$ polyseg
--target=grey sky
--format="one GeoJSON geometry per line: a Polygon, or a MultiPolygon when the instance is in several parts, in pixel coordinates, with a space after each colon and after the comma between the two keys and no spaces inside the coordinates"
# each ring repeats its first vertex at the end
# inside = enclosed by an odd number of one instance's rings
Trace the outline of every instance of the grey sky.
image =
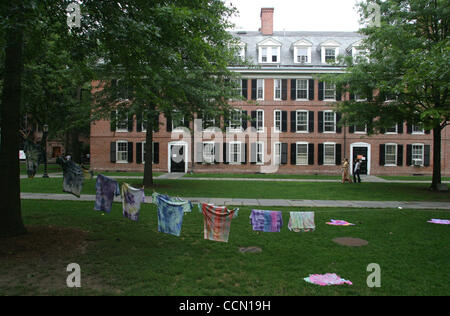
{"type": "Polygon", "coordinates": [[[359,16],[356,5],[360,0],[226,0],[226,4],[231,2],[239,11],[239,15],[232,19],[237,29],[249,31],[257,31],[260,27],[260,11],[262,7],[274,7],[274,31],[357,31],[359,28],[359,16]]]}

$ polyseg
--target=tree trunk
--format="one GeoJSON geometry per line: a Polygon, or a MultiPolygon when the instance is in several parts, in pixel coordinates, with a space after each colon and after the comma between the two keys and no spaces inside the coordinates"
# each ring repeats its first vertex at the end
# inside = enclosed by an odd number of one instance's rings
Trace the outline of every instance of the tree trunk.
{"type": "MultiPolygon", "coordinates": [[[[23,68],[22,48],[23,46],[23,21],[16,17],[18,21],[7,31],[7,39],[5,53],[5,63],[4,82],[2,95],[1,120],[0,177],[0,199],[2,203],[0,210],[0,237],[9,237],[27,233],[22,221],[20,192],[19,149],[19,126],[21,95],[21,75],[23,68]]],[[[17,10],[21,10],[18,5],[11,4],[17,10]]]]}
{"type": "Polygon", "coordinates": [[[430,189],[431,190],[437,190],[437,185],[442,183],[441,182],[441,128],[440,126],[433,129],[433,170],[432,183],[430,189]]]}
{"type": "Polygon", "coordinates": [[[78,131],[75,127],[70,133],[70,142],[71,146],[70,147],[70,151],[72,158],[73,161],[77,163],[82,163],[81,145],[79,141],[79,133],[78,131]]]}
{"type": "Polygon", "coordinates": [[[154,125],[153,118],[149,111],[147,118],[146,137],[144,161],[145,159],[144,170],[144,176],[143,183],[144,187],[153,187],[153,172],[152,168],[153,162],[153,135],[154,125]]]}

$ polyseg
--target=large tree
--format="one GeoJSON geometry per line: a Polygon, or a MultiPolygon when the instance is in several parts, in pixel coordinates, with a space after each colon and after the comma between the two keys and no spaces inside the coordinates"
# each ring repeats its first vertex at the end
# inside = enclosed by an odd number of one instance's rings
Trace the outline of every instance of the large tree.
{"type": "Polygon", "coordinates": [[[335,76],[328,76],[324,79],[336,83],[337,87],[359,96],[366,101],[351,100],[340,103],[337,110],[343,114],[342,122],[348,125],[362,125],[367,124],[369,133],[377,133],[404,121],[411,125],[418,125],[433,132],[433,175],[431,189],[436,189],[441,182],[441,132],[449,124],[450,116],[449,91],[450,81],[450,39],[448,31],[450,12],[450,3],[444,0],[364,0],[359,7],[362,21],[368,21],[377,14],[380,13],[380,23],[370,23],[359,31],[364,38],[359,45],[360,54],[339,60],[348,65],[347,73],[335,76]]]}

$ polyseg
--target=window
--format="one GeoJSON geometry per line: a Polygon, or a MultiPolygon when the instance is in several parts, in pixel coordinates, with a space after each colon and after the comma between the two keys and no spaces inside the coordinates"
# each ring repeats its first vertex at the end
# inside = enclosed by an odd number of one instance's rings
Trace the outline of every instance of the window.
{"type": "Polygon", "coordinates": [[[116,162],[119,163],[127,163],[128,161],[128,142],[126,141],[117,141],[116,144],[116,162]]]}
{"type": "Polygon", "coordinates": [[[211,127],[214,127],[215,125],[215,119],[207,116],[205,116],[202,120],[203,126],[203,130],[205,130],[211,127]]]}
{"type": "Polygon", "coordinates": [[[146,132],[147,122],[147,113],[145,112],[143,113],[142,114],[141,130],[142,132],[146,132]]]}
{"type": "Polygon", "coordinates": [[[308,111],[296,111],[296,131],[299,132],[308,132],[308,111]]]}
{"type": "MultiPolygon", "coordinates": [[[[142,142],[142,163],[145,164],[145,156],[146,150],[145,148],[146,142],[142,142]]],[[[155,151],[155,142],[153,142],[152,155],[152,163],[154,163],[155,151]]]]}
{"type": "Polygon", "coordinates": [[[263,100],[264,98],[264,79],[257,79],[257,100],[263,100]]]}
{"type": "Polygon", "coordinates": [[[366,133],[367,131],[367,125],[355,125],[354,128],[354,132],[357,133],[366,133]]]}
{"type": "Polygon", "coordinates": [[[325,51],[325,62],[335,62],[336,53],[336,49],[334,48],[326,48],[325,51]]]}
{"type": "Polygon", "coordinates": [[[355,93],[354,98],[357,102],[367,101],[367,98],[363,98],[360,94],[356,94],[355,93]]]}
{"type": "Polygon", "coordinates": [[[424,145],[422,144],[413,144],[412,147],[412,159],[413,165],[418,165],[423,166],[423,161],[424,145]]]}
{"type": "Polygon", "coordinates": [[[257,110],[256,113],[256,128],[258,132],[262,132],[264,129],[264,111],[262,110],[257,110]]]}
{"type": "Polygon", "coordinates": [[[299,63],[308,63],[308,48],[297,48],[296,51],[296,62],[299,63]]]}
{"type": "Polygon", "coordinates": [[[261,50],[262,58],[261,56],[261,61],[263,62],[267,62],[267,48],[265,47],[264,46],[261,50]]]}
{"type": "Polygon", "coordinates": [[[274,164],[276,165],[280,165],[281,163],[281,143],[275,143],[274,148],[274,164]]]}
{"type": "Polygon", "coordinates": [[[391,127],[386,129],[386,134],[397,134],[398,132],[397,128],[399,127],[396,125],[395,125],[391,127]]]}
{"type": "Polygon", "coordinates": [[[230,158],[229,160],[231,164],[240,164],[241,162],[241,143],[239,142],[233,142],[231,143],[230,144],[230,158]]]}
{"type": "Polygon", "coordinates": [[[274,113],[274,126],[275,132],[281,132],[282,126],[282,112],[279,110],[275,110],[274,113]]]}
{"type": "Polygon", "coordinates": [[[185,121],[184,117],[179,114],[181,113],[177,113],[176,110],[173,114],[172,121],[172,130],[174,130],[185,125],[185,121]]]}
{"type": "Polygon", "coordinates": [[[417,125],[412,125],[412,133],[415,134],[424,134],[424,129],[417,125]]]}
{"type": "Polygon", "coordinates": [[[116,127],[116,131],[119,132],[128,132],[128,114],[123,110],[116,110],[116,121],[117,119],[116,127]]]}
{"type": "Polygon", "coordinates": [[[296,146],[297,154],[296,161],[296,165],[308,165],[308,143],[297,143],[296,146]]]}
{"type": "Polygon", "coordinates": [[[396,166],[397,164],[397,145],[395,144],[385,144],[385,165],[390,166],[396,166]]]}
{"type": "Polygon", "coordinates": [[[208,163],[214,163],[215,153],[214,147],[215,149],[215,147],[213,142],[204,142],[203,145],[203,162],[208,163]]]}
{"type": "Polygon", "coordinates": [[[324,132],[335,132],[335,124],[336,126],[335,117],[335,113],[331,111],[324,111],[324,132]]]}
{"type": "MultiPolygon", "coordinates": [[[[260,58],[259,62],[262,63],[278,63],[279,61],[280,50],[280,46],[276,45],[278,46],[260,46],[259,49],[260,58]]],[[[272,42],[272,44],[277,44],[273,42],[272,42]]]]}
{"type": "Polygon", "coordinates": [[[264,154],[263,147],[264,143],[262,142],[257,142],[256,145],[256,164],[264,164],[264,154]]]}
{"type": "Polygon", "coordinates": [[[242,95],[242,80],[240,79],[233,79],[233,87],[234,85],[233,98],[231,99],[235,100],[240,99],[240,98],[242,95]]]}
{"type": "Polygon", "coordinates": [[[335,145],[334,143],[330,144],[331,143],[325,143],[324,146],[324,165],[335,165],[335,145]]]}
{"type": "Polygon", "coordinates": [[[272,48],[272,62],[278,62],[278,54],[277,49],[272,48]]]}
{"type": "Polygon", "coordinates": [[[304,79],[297,79],[296,82],[296,99],[299,100],[307,100],[308,98],[308,80],[304,79]]]}
{"type": "Polygon", "coordinates": [[[335,93],[335,84],[328,83],[324,82],[324,100],[333,100],[333,102],[336,98],[335,93]]]}
{"type": "Polygon", "coordinates": [[[274,79],[274,99],[277,100],[281,100],[282,96],[281,97],[282,84],[282,80],[280,79],[274,79]]]}
{"type": "Polygon", "coordinates": [[[232,112],[230,125],[230,129],[233,131],[240,131],[242,128],[242,113],[240,110],[236,110],[232,112]]]}

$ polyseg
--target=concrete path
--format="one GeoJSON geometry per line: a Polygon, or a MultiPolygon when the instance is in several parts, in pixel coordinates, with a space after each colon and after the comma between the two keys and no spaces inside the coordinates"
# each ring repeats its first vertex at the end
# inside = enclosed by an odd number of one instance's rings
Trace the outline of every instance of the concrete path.
{"type": "MultiPolygon", "coordinates": [[[[194,203],[203,202],[219,205],[247,206],[270,207],[282,206],[297,207],[340,207],[363,208],[390,208],[417,209],[436,209],[450,211],[450,202],[413,202],[391,201],[357,201],[335,200],[292,200],[270,199],[248,199],[226,198],[213,198],[183,197],[183,199],[189,200],[194,203]]],[[[83,195],[79,198],[69,194],[56,194],[34,193],[21,193],[21,199],[42,200],[79,201],[95,201],[95,195],[83,195]]],[[[146,203],[151,203],[151,196],[146,196],[146,203]]],[[[114,202],[121,202],[121,197],[116,197],[114,202]]]]}

